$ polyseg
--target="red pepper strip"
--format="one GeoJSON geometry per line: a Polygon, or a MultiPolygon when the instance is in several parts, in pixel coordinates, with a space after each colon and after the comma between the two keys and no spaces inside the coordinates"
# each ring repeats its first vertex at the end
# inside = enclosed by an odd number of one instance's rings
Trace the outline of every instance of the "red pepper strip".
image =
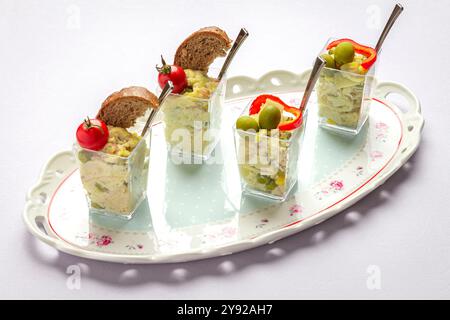
{"type": "Polygon", "coordinates": [[[262,106],[268,99],[278,103],[282,105],[284,110],[285,111],[292,114],[294,117],[294,119],[280,123],[278,127],[279,130],[292,130],[301,126],[302,122],[302,111],[298,108],[292,107],[283,102],[280,98],[272,95],[260,95],[253,101],[250,107],[249,112],[250,115],[256,114],[260,112],[262,106]]]}
{"type": "Polygon", "coordinates": [[[251,115],[259,113],[262,105],[266,102],[267,99],[269,99],[278,103],[279,103],[285,107],[289,107],[288,105],[284,103],[281,99],[275,96],[271,95],[260,95],[253,101],[249,110],[249,114],[251,115]]]}
{"type": "Polygon", "coordinates": [[[343,42],[350,42],[353,46],[355,50],[356,53],[364,55],[367,59],[361,64],[362,67],[367,70],[374,64],[377,59],[377,54],[376,50],[370,47],[361,45],[358,43],[350,39],[340,39],[330,43],[327,47],[327,50],[331,50],[330,49],[335,47],[338,45],[343,42]]]}
{"type": "Polygon", "coordinates": [[[288,121],[282,122],[279,124],[278,129],[284,131],[292,130],[297,128],[301,126],[302,124],[303,117],[302,116],[302,111],[298,108],[293,107],[285,106],[283,110],[294,115],[294,118],[288,121]]]}

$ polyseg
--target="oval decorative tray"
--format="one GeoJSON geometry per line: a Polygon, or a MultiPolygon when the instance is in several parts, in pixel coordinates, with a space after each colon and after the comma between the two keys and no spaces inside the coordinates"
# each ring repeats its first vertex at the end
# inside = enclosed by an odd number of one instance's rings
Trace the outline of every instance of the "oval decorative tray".
{"type": "Polygon", "coordinates": [[[163,263],[195,260],[234,253],[276,241],[322,222],[355,203],[382,184],[408,160],[418,147],[424,122],[421,115],[419,101],[412,92],[400,84],[389,82],[379,83],[375,92],[368,122],[358,136],[352,139],[335,135],[317,127],[316,104],[313,96],[311,99],[302,155],[299,161],[299,182],[290,198],[282,203],[242,195],[234,151],[231,125],[250,99],[263,92],[275,93],[292,104],[298,103],[310,71],[299,74],[283,71],[272,71],[257,80],[244,76],[229,78],[224,109],[224,126],[220,142],[211,161],[202,165],[177,165],[167,155],[162,124],[156,124],[152,130],[152,138],[148,201],[144,201],[132,219],[128,221],[90,214],[84,196],[77,166],[71,151],[60,152],[51,158],[45,166],[37,184],[29,191],[23,215],[27,228],[37,238],[63,252],[85,258],[122,263],[163,263]],[[410,108],[405,113],[386,99],[391,92],[403,96],[410,108]]]}

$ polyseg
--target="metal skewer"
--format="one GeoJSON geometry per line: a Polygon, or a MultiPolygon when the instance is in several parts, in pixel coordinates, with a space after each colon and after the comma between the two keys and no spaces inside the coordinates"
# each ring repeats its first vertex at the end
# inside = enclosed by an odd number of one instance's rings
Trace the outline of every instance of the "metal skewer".
{"type": "Polygon", "coordinates": [[[379,52],[383,43],[391,29],[397,19],[404,9],[402,5],[398,3],[397,3],[392,12],[390,17],[387,22],[385,27],[384,28],[376,45],[375,49],[378,53],[379,52]]]}
{"type": "Polygon", "coordinates": [[[161,108],[161,106],[167,97],[172,91],[174,87],[172,82],[168,81],[162,91],[158,99],[159,104],[157,108],[152,108],[149,116],[143,130],[141,134],[142,138],[146,133],[148,129],[151,125],[156,115],[161,108]]]}
{"type": "Polygon", "coordinates": [[[241,29],[228,55],[227,56],[218,76],[218,80],[220,81],[227,70],[236,53],[249,34],[247,30],[245,28],[241,28],[241,29]]]}
{"type": "Polygon", "coordinates": [[[303,113],[304,112],[312,92],[317,81],[321,71],[326,64],[325,60],[321,57],[317,57],[309,79],[300,105],[300,109],[303,113]]]}

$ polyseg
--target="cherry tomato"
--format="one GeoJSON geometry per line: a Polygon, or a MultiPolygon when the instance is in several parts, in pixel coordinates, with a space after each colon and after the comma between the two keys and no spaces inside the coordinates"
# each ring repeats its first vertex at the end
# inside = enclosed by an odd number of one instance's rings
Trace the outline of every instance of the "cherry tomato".
{"type": "Polygon", "coordinates": [[[174,65],[168,65],[165,61],[161,55],[162,65],[164,66],[160,67],[156,67],[158,74],[158,82],[162,90],[166,84],[169,80],[173,82],[174,88],[172,93],[178,94],[182,92],[187,86],[187,78],[185,72],[181,67],[174,65]]]}
{"type": "Polygon", "coordinates": [[[92,119],[86,118],[82,124],[80,124],[77,130],[76,135],[77,140],[80,146],[86,149],[98,151],[102,149],[106,144],[108,140],[109,136],[109,131],[106,124],[102,121],[98,119],[92,119]]]}

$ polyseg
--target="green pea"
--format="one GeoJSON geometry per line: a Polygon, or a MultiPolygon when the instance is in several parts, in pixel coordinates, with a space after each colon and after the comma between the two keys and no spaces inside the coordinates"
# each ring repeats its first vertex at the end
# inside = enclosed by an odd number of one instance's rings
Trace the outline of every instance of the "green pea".
{"type": "Polygon", "coordinates": [[[259,126],[257,120],[250,116],[242,116],[238,118],[236,122],[236,127],[237,129],[245,131],[252,130],[256,132],[259,130],[259,126]]]}
{"type": "Polygon", "coordinates": [[[259,116],[259,122],[260,128],[270,130],[278,128],[278,126],[281,120],[281,113],[280,109],[273,105],[268,104],[270,105],[267,105],[260,111],[259,116]]]}
{"type": "Polygon", "coordinates": [[[257,179],[258,183],[262,184],[266,184],[270,182],[270,178],[266,176],[258,175],[257,179]]]}
{"type": "Polygon", "coordinates": [[[334,58],[331,55],[327,54],[322,54],[321,57],[325,60],[326,64],[326,67],[329,68],[334,68],[336,67],[334,58]]]}
{"type": "Polygon", "coordinates": [[[272,191],[278,186],[274,180],[270,180],[270,182],[266,184],[266,188],[268,191],[272,191]]]}
{"type": "Polygon", "coordinates": [[[345,64],[352,62],[354,58],[355,54],[354,48],[351,42],[343,42],[338,45],[337,46],[335,50],[334,57],[336,65],[339,67],[345,64]]]}

